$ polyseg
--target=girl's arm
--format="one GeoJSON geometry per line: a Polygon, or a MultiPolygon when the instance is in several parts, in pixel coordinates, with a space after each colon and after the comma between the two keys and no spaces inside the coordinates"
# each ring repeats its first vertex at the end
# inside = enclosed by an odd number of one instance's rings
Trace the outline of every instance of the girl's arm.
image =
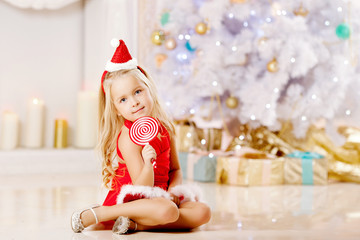
{"type": "MultiPolygon", "coordinates": [[[[143,159],[142,154],[142,147],[137,145],[132,142],[129,136],[129,131],[127,128],[123,128],[122,133],[119,138],[118,144],[130,175],[133,185],[154,186],[154,173],[152,164],[150,159],[143,159]]],[[[146,155],[148,156],[151,155],[151,148],[146,155]]]]}
{"type": "Polygon", "coordinates": [[[170,163],[169,182],[169,190],[173,187],[182,183],[182,174],[178,157],[178,155],[176,147],[176,140],[175,135],[172,135],[170,138],[170,163]]]}

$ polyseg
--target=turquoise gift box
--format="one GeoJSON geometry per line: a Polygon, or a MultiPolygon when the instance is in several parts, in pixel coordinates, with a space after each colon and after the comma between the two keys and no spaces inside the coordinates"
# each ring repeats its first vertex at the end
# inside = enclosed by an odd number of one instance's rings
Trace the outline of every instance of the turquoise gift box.
{"type": "Polygon", "coordinates": [[[179,152],[179,159],[180,165],[184,179],[203,182],[215,182],[217,159],[214,153],[208,152],[195,152],[191,153],[185,152],[179,152]]]}
{"type": "Polygon", "coordinates": [[[324,156],[314,152],[306,152],[296,151],[292,153],[285,156],[284,172],[285,184],[292,184],[315,185],[323,185],[327,184],[328,176],[328,161],[324,156]]]}

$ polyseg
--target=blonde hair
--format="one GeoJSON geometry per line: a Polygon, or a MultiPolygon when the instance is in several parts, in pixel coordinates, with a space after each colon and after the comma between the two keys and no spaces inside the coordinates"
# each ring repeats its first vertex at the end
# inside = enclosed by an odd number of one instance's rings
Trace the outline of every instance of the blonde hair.
{"type": "Polygon", "coordinates": [[[114,81],[122,78],[123,76],[130,75],[143,82],[147,87],[154,102],[151,116],[158,119],[164,126],[171,135],[175,134],[174,125],[166,113],[158,97],[157,89],[155,84],[151,77],[144,71],[142,72],[138,69],[132,69],[130,70],[121,70],[109,73],[106,74],[103,84],[103,88],[100,86],[99,95],[99,120],[98,125],[99,135],[99,139],[97,148],[100,152],[102,159],[102,175],[103,185],[108,188],[111,188],[110,183],[116,174],[112,161],[116,155],[117,137],[124,123],[125,119],[121,116],[118,115],[111,96],[111,86],[114,81]]]}

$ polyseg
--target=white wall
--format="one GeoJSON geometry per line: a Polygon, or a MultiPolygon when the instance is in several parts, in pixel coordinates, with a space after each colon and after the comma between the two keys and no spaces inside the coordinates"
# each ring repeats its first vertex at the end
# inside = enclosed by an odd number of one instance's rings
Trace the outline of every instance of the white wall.
{"type": "MultiPolygon", "coordinates": [[[[46,147],[53,147],[54,121],[60,117],[68,119],[71,132],[69,140],[70,144],[73,142],[76,122],[76,94],[81,89],[98,90],[101,75],[107,60],[111,57],[113,50],[108,43],[114,37],[125,39],[132,55],[137,57],[137,0],[80,0],[59,10],[43,10],[21,9],[14,7],[3,1],[0,2],[0,114],[5,110],[12,110],[19,115],[21,122],[21,127],[24,128],[26,119],[26,104],[33,96],[43,99],[46,105],[46,116],[45,137],[46,147]]],[[[21,139],[24,139],[22,130],[21,139]]]]}
{"type": "Polygon", "coordinates": [[[11,109],[19,115],[23,129],[26,118],[26,104],[30,98],[35,97],[43,99],[46,105],[46,117],[45,136],[47,146],[52,146],[53,129],[55,118],[64,117],[69,120],[69,124],[73,127],[75,112],[74,106],[76,99],[76,95],[82,79],[82,17],[82,1],[77,2],[59,10],[52,11],[48,10],[25,10],[14,7],[0,0],[0,34],[0,111],[11,109]]]}
{"type": "Polygon", "coordinates": [[[85,36],[84,45],[85,50],[84,65],[84,79],[86,88],[95,89],[99,88],[99,82],[106,63],[111,58],[114,51],[110,44],[111,39],[115,38],[122,39],[126,42],[128,48],[131,54],[135,59],[139,56],[137,51],[138,47],[138,0],[108,0],[104,1],[100,0],[86,0],[85,8],[84,31],[85,36]]]}

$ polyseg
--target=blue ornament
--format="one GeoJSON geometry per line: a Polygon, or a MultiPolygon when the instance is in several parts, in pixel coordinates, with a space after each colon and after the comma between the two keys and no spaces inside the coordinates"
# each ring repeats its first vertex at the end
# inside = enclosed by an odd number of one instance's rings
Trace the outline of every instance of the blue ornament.
{"type": "Polygon", "coordinates": [[[170,15],[170,13],[168,12],[166,12],[162,14],[160,21],[162,26],[166,25],[169,21],[170,15]]]}
{"type": "Polygon", "coordinates": [[[194,48],[191,46],[189,41],[186,41],[185,46],[188,51],[192,52],[196,51],[196,48],[194,48]]]}
{"type": "Polygon", "coordinates": [[[341,39],[348,39],[350,36],[350,27],[345,23],[341,23],[343,24],[339,24],[336,28],[336,35],[341,39]]]}

